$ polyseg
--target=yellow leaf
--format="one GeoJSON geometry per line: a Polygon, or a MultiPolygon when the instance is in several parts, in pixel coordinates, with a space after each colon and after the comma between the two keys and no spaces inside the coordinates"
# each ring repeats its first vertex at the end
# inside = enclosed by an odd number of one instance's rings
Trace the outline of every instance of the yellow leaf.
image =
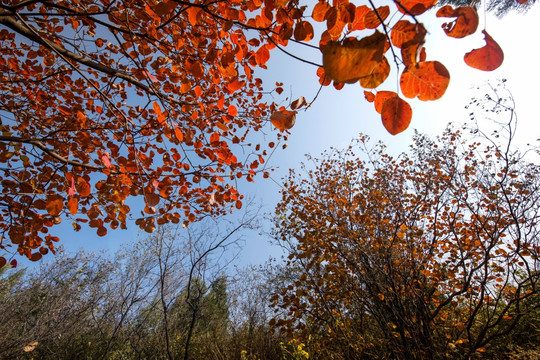
{"type": "Polygon", "coordinates": [[[338,83],[353,83],[363,78],[371,76],[376,68],[383,60],[383,56],[387,40],[384,34],[377,31],[375,33],[360,40],[352,39],[345,39],[343,42],[331,41],[326,44],[323,49],[323,66],[326,76],[338,83]]]}

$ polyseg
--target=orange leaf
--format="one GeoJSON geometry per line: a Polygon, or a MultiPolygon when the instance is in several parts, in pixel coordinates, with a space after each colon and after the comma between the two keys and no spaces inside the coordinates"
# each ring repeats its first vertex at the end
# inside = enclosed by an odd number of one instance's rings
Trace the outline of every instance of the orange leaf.
{"type": "Polygon", "coordinates": [[[237,109],[234,105],[230,105],[228,108],[228,114],[232,116],[236,116],[238,114],[238,110],[237,109]]]}
{"type": "Polygon", "coordinates": [[[316,73],[319,78],[319,83],[324,86],[327,86],[331,84],[331,79],[329,79],[326,75],[323,67],[319,67],[316,72],[316,73]]]}
{"type": "Polygon", "coordinates": [[[388,16],[390,12],[390,10],[389,6],[383,6],[376,9],[377,10],[372,10],[367,13],[364,18],[364,24],[366,28],[370,29],[374,29],[378,27],[381,23],[381,19],[383,22],[388,16]]]}
{"type": "Polygon", "coordinates": [[[49,215],[54,216],[58,216],[61,212],[63,208],[63,198],[62,198],[58,196],[48,196],[47,199],[46,209],[49,215]]]}
{"type": "Polygon", "coordinates": [[[398,97],[397,93],[396,93],[392,91],[379,91],[375,96],[375,101],[374,103],[375,109],[379,114],[382,112],[382,108],[385,101],[390,98],[394,97],[398,97]]]}
{"type": "Polygon", "coordinates": [[[418,97],[421,101],[435,100],[441,98],[444,94],[449,84],[450,78],[449,72],[440,62],[434,61],[430,61],[426,62],[420,62],[415,65],[406,67],[400,78],[400,86],[404,96],[411,98],[418,97]]]}
{"type": "Polygon", "coordinates": [[[294,126],[295,122],[295,118],[297,113],[296,111],[280,110],[282,111],[276,111],[272,113],[270,119],[272,123],[278,130],[282,131],[290,129],[294,126]]]}
{"type": "Polygon", "coordinates": [[[415,40],[418,42],[423,42],[426,34],[426,30],[422,24],[418,24],[412,23],[406,20],[399,20],[394,26],[391,31],[391,41],[393,45],[399,48],[405,43],[415,40]]]}
{"type": "Polygon", "coordinates": [[[155,112],[157,116],[157,119],[160,124],[162,124],[166,121],[166,117],[165,113],[163,113],[161,108],[159,104],[155,101],[153,103],[153,107],[155,112]]]}
{"type": "Polygon", "coordinates": [[[210,143],[212,143],[216,142],[220,140],[220,136],[219,133],[215,132],[210,136],[210,143]]]}
{"type": "Polygon", "coordinates": [[[174,1],[172,0],[168,0],[170,1],[162,1],[152,7],[153,11],[159,16],[163,16],[172,12],[178,4],[174,1]]]}
{"type": "Polygon", "coordinates": [[[199,14],[201,10],[201,8],[199,7],[191,6],[187,8],[188,20],[192,26],[195,26],[197,23],[199,18],[199,14]]]}
{"type": "Polygon", "coordinates": [[[104,226],[100,226],[97,230],[97,235],[101,237],[106,235],[107,234],[107,230],[104,226]]]}
{"type": "Polygon", "coordinates": [[[497,69],[503,62],[504,58],[504,54],[501,48],[485,30],[482,30],[485,37],[486,44],[483,48],[475,49],[465,55],[464,58],[466,64],[474,68],[485,71],[491,71],[497,69]]]}
{"type": "Polygon", "coordinates": [[[239,81],[236,77],[236,79],[228,84],[227,85],[227,89],[232,93],[242,88],[245,84],[245,82],[243,81],[239,81]]]}
{"type": "Polygon", "coordinates": [[[74,197],[73,197],[69,199],[67,203],[67,207],[70,212],[72,215],[76,215],[78,212],[78,199],[74,197]]]}
{"type": "Polygon", "coordinates": [[[331,7],[329,3],[328,3],[324,0],[320,0],[314,7],[312,15],[313,20],[320,22],[324,21],[326,13],[330,8],[331,7]]]}
{"type": "Polygon", "coordinates": [[[160,201],[160,196],[154,193],[147,192],[144,196],[145,201],[148,207],[152,207],[158,205],[160,201]]]}
{"type": "Polygon", "coordinates": [[[314,38],[313,37],[314,33],[313,27],[309,22],[305,21],[301,21],[296,24],[294,32],[294,36],[295,40],[300,41],[309,41],[314,38]]]}
{"type": "Polygon", "coordinates": [[[7,263],[7,260],[2,256],[0,256],[0,268],[4,267],[7,263]]]}
{"type": "Polygon", "coordinates": [[[383,55],[382,61],[375,66],[372,71],[368,76],[364,77],[359,80],[361,86],[365,88],[369,88],[370,89],[378,87],[380,85],[386,80],[390,73],[390,65],[387,59],[383,55]]]}
{"type": "Polygon", "coordinates": [[[77,183],[76,187],[78,192],[80,196],[85,197],[90,195],[91,191],[91,186],[81,177],[79,177],[77,181],[77,183]]]}
{"type": "Polygon", "coordinates": [[[194,62],[190,67],[190,71],[193,75],[195,78],[200,79],[204,74],[204,69],[200,62],[194,62]]]}
{"type": "Polygon", "coordinates": [[[396,135],[402,132],[407,129],[411,121],[412,117],[412,110],[409,104],[405,101],[397,96],[386,99],[382,107],[381,115],[382,121],[384,126],[391,135],[396,135]]]}
{"type": "Polygon", "coordinates": [[[268,61],[270,57],[270,53],[267,47],[265,45],[261,47],[260,47],[255,54],[255,58],[257,63],[259,66],[263,66],[268,61]]]}
{"type": "Polygon", "coordinates": [[[356,8],[354,21],[350,24],[349,25],[349,30],[352,31],[358,30],[362,30],[366,29],[366,27],[364,21],[366,14],[368,14],[371,10],[370,8],[365,5],[361,5],[356,8]]]}
{"type": "Polygon", "coordinates": [[[367,101],[371,103],[374,102],[375,98],[375,96],[372,92],[368,91],[364,91],[364,95],[367,101]]]}
{"type": "Polygon", "coordinates": [[[175,131],[175,135],[178,141],[183,141],[183,133],[181,129],[175,126],[174,131],[175,131]]]}
{"type": "Polygon", "coordinates": [[[454,8],[450,5],[446,5],[438,10],[436,14],[437,17],[456,17],[456,19],[449,23],[444,23],[442,27],[446,34],[451,37],[458,38],[463,38],[476,32],[478,26],[479,20],[477,12],[475,8],[469,6],[454,8]]]}
{"type": "Polygon", "coordinates": [[[436,4],[438,0],[401,0],[397,6],[398,10],[404,14],[417,15],[423,14],[426,11],[432,7],[436,4]]]}
{"type": "Polygon", "coordinates": [[[346,39],[342,42],[331,41],[324,46],[323,53],[323,65],[326,76],[330,79],[340,83],[353,83],[364,77],[370,76],[374,69],[382,61],[384,50],[386,43],[386,36],[377,31],[375,33],[360,40],[352,39],[346,39]]]}
{"type": "Polygon", "coordinates": [[[423,42],[417,42],[414,40],[412,40],[402,44],[401,52],[403,64],[407,67],[408,66],[412,66],[424,61],[426,57],[425,50],[423,46],[423,42]]]}

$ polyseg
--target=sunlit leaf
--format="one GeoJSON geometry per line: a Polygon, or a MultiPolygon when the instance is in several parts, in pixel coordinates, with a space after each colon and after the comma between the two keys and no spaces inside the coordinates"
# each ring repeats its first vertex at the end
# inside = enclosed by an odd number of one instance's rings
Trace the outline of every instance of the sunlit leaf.
{"type": "Polygon", "coordinates": [[[301,96],[301,97],[291,103],[290,107],[292,110],[296,110],[304,106],[309,106],[309,104],[303,96],[301,96]]]}
{"type": "Polygon", "coordinates": [[[294,36],[295,40],[300,41],[309,41],[313,38],[314,32],[313,27],[309,22],[305,21],[301,21],[296,24],[294,32],[294,36]]]}
{"type": "Polygon", "coordinates": [[[426,31],[423,25],[421,24],[412,23],[407,20],[399,20],[393,27],[390,34],[391,36],[391,41],[393,45],[399,48],[405,43],[415,40],[418,43],[422,43],[426,35],[426,31]]]}
{"type": "Polygon", "coordinates": [[[399,11],[405,14],[415,15],[421,15],[426,11],[434,6],[439,0],[402,0],[396,5],[399,11]]]}
{"type": "Polygon", "coordinates": [[[273,112],[270,118],[272,123],[278,130],[282,131],[290,129],[294,126],[297,112],[295,111],[282,110],[273,112]]]}
{"type": "Polygon", "coordinates": [[[382,108],[385,101],[390,98],[394,97],[398,97],[398,94],[392,91],[378,91],[375,96],[374,101],[375,110],[380,114],[382,112],[382,108]]]}
{"type": "Polygon", "coordinates": [[[483,29],[483,33],[485,37],[486,44],[483,48],[475,49],[465,55],[464,58],[466,64],[474,68],[485,71],[492,71],[498,68],[503,63],[504,59],[504,55],[503,51],[500,47],[487,32],[483,29]]]}
{"type": "Polygon", "coordinates": [[[73,197],[69,199],[67,203],[67,208],[70,212],[72,215],[76,215],[78,212],[78,199],[75,197],[73,197]]]}
{"type": "Polygon", "coordinates": [[[324,0],[320,0],[314,7],[312,15],[313,20],[320,22],[324,21],[325,19],[326,12],[331,8],[330,4],[324,0]]]}
{"type": "Polygon", "coordinates": [[[382,121],[384,126],[389,133],[393,135],[397,135],[407,129],[412,119],[412,109],[406,101],[396,96],[394,97],[390,97],[384,101],[381,112],[382,121]]]}
{"type": "Polygon", "coordinates": [[[374,29],[381,25],[381,21],[383,21],[387,18],[390,13],[390,9],[389,6],[383,6],[374,10],[370,10],[364,17],[364,26],[368,29],[374,29]]]}
{"type": "Polygon", "coordinates": [[[52,195],[47,197],[46,209],[49,215],[54,216],[58,216],[61,212],[64,206],[63,198],[59,196],[52,195]]]}
{"type": "Polygon", "coordinates": [[[475,33],[477,29],[479,21],[478,15],[476,9],[468,6],[464,7],[459,7],[455,9],[450,5],[446,5],[438,10],[436,14],[437,17],[456,17],[456,19],[449,23],[445,23],[441,26],[447,35],[456,38],[462,38],[475,33]]]}
{"type": "Polygon", "coordinates": [[[430,61],[426,62],[419,62],[418,64],[411,66],[407,66],[400,78],[400,86],[404,96],[410,98],[419,97],[417,98],[424,101],[440,99],[443,96],[449,84],[450,79],[450,75],[447,69],[440,63],[436,61],[430,61]]]}
{"type": "Polygon", "coordinates": [[[386,37],[381,33],[377,31],[375,33],[360,40],[352,39],[346,39],[342,42],[332,41],[326,44],[323,50],[323,65],[326,76],[333,81],[341,83],[353,83],[364,77],[370,76],[373,71],[383,60],[383,55],[386,43],[386,37]]]}
{"type": "Polygon", "coordinates": [[[375,94],[374,94],[370,91],[364,91],[364,96],[367,101],[371,103],[374,102],[375,98],[375,94]]]}
{"type": "Polygon", "coordinates": [[[361,86],[365,88],[372,89],[377,87],[383,83],[388,77],[391,69],[388,60],[383,55],[382,61],[377,64],[372,70],[371,74],[361,78],[359,81],[361,86]]]}

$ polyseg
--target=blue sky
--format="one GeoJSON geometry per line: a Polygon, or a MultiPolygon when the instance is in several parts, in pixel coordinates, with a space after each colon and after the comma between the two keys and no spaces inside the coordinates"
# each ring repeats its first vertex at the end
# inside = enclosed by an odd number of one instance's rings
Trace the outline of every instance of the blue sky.
{"type": "MultiPolygon", "coordinates": [[[[537,65],[540,53],[537,43],[540,32],[535,21],[540,18],[540,6],[535,6],[525,15],[511,13],[500,20],[489,14],[480,16],[481,22],[477,33],[465,39],[453,39],[446,36],[440,26],[445,20],[435,18],[435,10],[420,16],[430,33],[426,42],[427,59],[442,61],[451,72],[451,82],[446,94],[438,101],[428,103],[410,100],[414,114],[410,128],[395,137],[386,132],[372,104],[365,101],[362,88],[358,84],[348,85],[338,92],[332,86],[324,88],[311,108],[298,114],[295,127],[291,129],[286,149],[278,149],[269,161],[269,165],[278,168],[272,174],[272,179],[257,178],[255,184],[240,183],[240,192],[252,197],[264,206],[262,211],[270,215],[280,197],[279,184],[290,168],[298,169],[306,154],[317,155],[329,147],[344,148],[359,133],[367,134],[375,141],[380,140],[387,144],[390,152],[397,154],[407,150],[414,129],[436,136],[451,121],[466,122],[468,112],[464,108],[471,96],[482,96],[481,92],[473,90],[476,85],[480,85],[491,79],[508,78],[507,87],[514,94],[519,118],[517,143],[533,142],[539,137],[537,108],[540,71],[537,65]],[[467,67],[463,61],[463,55],[474,48],[482,47],[484,43],[481,31],[485,23],[490,34],[505,51],[505,60],[502,66],[494,72],[487,73],[467,67]]],[[[258,73],[269,89],[277,80],[283,82],[285,92],[274,99],[285,105],[302,95],[310,102],[316,94],[319,88],[315,67],[290,58],[276,49],[272,54],[266,70],[258,73]]],[[[111,231],[103,238],[97,237],[92,230],[84,229],[80,232],[71,231],[69,223],[65,222],[61,242],[69,252],[82,248],[92,251],[103,249],[116,250],[123,244],[135,241],[138,236],[145,236],[133,222],[127,231],[123,230],[111,231]]],[[[238,265],[263,263],[270,256],[279,256],[279,249],[268,244],[268,236],[258,234],[270,228],[271,224],[266,221],[263,230],[246,232],[244,247],[238,259],[238,265]]],[[[318,62],[322,62],[320,53],[303,47],[286,48],[296,55],[318,62]]],[[[392,75],[379,89],[397,91],[399,86],[394,68],[392,75]]],[[[19,263],[26,263],[19,258],[19,263]]]]}

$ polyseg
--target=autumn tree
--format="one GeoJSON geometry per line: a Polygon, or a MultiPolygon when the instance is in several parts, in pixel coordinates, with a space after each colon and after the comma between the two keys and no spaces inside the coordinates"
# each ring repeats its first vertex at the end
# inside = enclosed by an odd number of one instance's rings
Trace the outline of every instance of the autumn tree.
{"type": "MultiPolygon", "coordinates": [[[[348,359],[380,358],[385,354],[397,359],[467,359],[479,357],[496,358],[508,343],[499,343],[538,306],[536,300],[539,289],[540,251],[538,219],[540,208],[540,167],[512,146],[516,122],[512,100],[499,89],[482,100],[474,100],[492,114],[509,118],[491,137],[474,126],[472,134],[451,127],[437,141],[416,133],[410,152],[394,157],[387,154],[383,145],[369,146],[367,137],[361,136],[348,149],[329,151],[321,159],[312,158],[302,174],[292,170],[285,182],[276,217],[276,237],[287,246],[289,253],[286,268],[295,270],[289,281],[273,298],[275,308],[286,312],[271,322],[299,339],[309,340],[321,356],[332,353],[348,359]]],[[[538,153],[528,153],[536,160],[538,153]]]]}
{"type": "MultiPolygon", "coordinates": [[[[436,4],[436,0],[408,0],[377,7],[372,2],[322,1],[302,5],[298,0],[157,1],[63,0],[46,1],[8,0],[0,4],[0,161],[3,165],[0,201],[1,248],[37,260],[53,249],[59,239],[50,228],[68,218],[76,231],[86,224],[102,237],[109,229],[124,228],[138,203],[129,199],[144,198],[144,210],[137,216],[136,225],[148,232],[167,222],[188,224],[204,216],[243,205],[235,182],[240,176],[250,181],[263,166],[269,148],[276,146],[273,140],[262,146],[250,141],[252,133],[262,129],[269,121],[282,132],[292,128],[299,108],[310,106],[303,97],[284,108],[265,102],[261,80],[254,75],[255,68],[265,68],[272,49],[279,49],[312,65],[323,86],[333,84],[338,89],[349,83],[360,83],[390,133],[396,134],[407,128],[413,115],[410,105],[397,94],[426,101],[440,99],[449,84],[450,73],[440,61],[428,60],[424,46],[426,31],[419,18],[436,4]],[[283,49],[292,41],[322,50],[322,61],[305,59],[283,49]],[[394,65],[400,76],[400,89],[380,89],[394,65]],[[312,22],[324,22],[326,30],[316,38],[312,22]]],[[[449,36],[460,38],[476,33],[479,24],[476,8],[444,6],[435,15],[449,19],[442,27],[449,36]]],[[[464,60],[471,66],[489,72],[502,64],[503,51],[484,29],[486,46],[467,53],[464,60]]],[[[9,260],[0,256],[1,267],[9,260]]]]}

